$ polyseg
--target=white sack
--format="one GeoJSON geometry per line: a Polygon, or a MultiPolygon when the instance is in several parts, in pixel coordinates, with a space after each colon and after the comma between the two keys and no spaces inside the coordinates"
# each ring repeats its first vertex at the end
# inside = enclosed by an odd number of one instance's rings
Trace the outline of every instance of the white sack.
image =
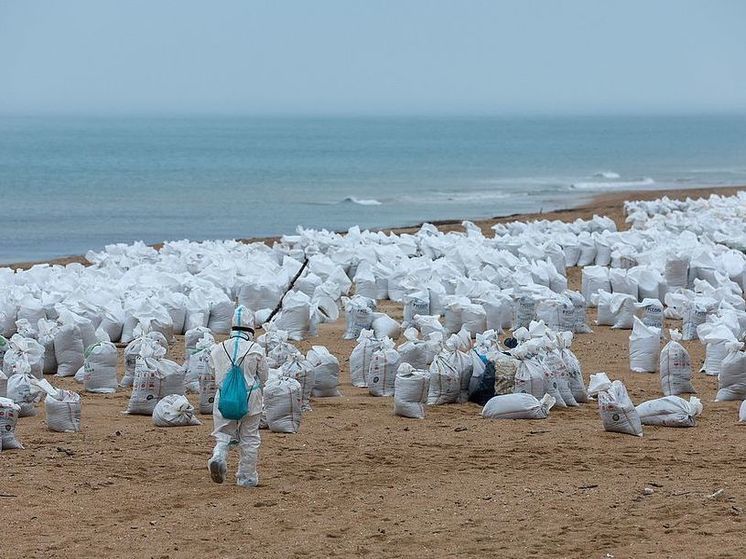
{"type": "Polygon", "coordinates": [[[184,395],[170,394],[160,399],[153,410],[153,422],[156,427],[168,427],[191,426],[201,425],[201,423],[195,416],[195,409],[184,395]]]}
{"type": "Polygon", "coordinates": [[[58,366],[56,375],[60,377],[74,376],[84,363],[84,349],[82,336],[79,328],[73,324],[68,323],[62,325],[56,334],[54,339],[55,355],[58,366]]]}
{"type": "Polygon", "coordinates": [[[289,433],[298,433],[301,424],[303,391],[300,383],[293,378],[283,377],[276,377],[268,379],[263,391],[264,403],[264,413],[268,427],[272,432],[289,433]]]}
{"type": "Polygon", "coordinates": [[[386,314],[384,313],[373,313],[373,320],[370,327],[374,330],[375,337],[379,339],[388,338],[395,340],[399,338],[401,334],[401,325],[395,320],[386,314]]]}
{"type": "Polygon", "coordinates": [[[20,411],[20,406],[11,399],[0,397],[0,451],[4,450],[23,449],[23,447],[16,437],[15,430],[20,411]]]}
{"type": "Polygon", "coordinates": [[[368,372],[373,351],[379,347],[381,342],[374,338],[374,334],[372,330],[363,330],[357,339],[358,343],[353,350],[349,359],[351,382],[354,387],[368,387],[368,372]]]}
{"type": "Polygon", "coordinates": [[[692,368],[690,355],[686,349],[678,342],[681,340],[681,334],[675,330],[670,330],[670,341],[666,344],[661,352],[659,369],[661,382],[661,388],[664,395],[669,396],[685,393],[697,393],[691,382],[692,376],[692,368]]]}
{"type": "Polygon", "coordinates": [[[658,370],[660,354],[660,341],[661,329],[647,326],[635,316],[633,329],[629,339],[630,369],[635,372],[648,372],[652,373],[658,370]]]}
{"type": "Polygon", "coordinates": [[[697,397],[691,397],[689,401],[675,395],[665,396],[665,397],[647,401],[640,404],[635,408],[643,425],[653,425],[669,427],[692,427],[696,426],[696,417],[700,415],[702,411],[702,405],[700,401],[697,397]]]}
{"type": "Polygon", "coordinates": [[[743,344],[738,342],[728,344],[728,353],[722,362],[720,372],[718,379],[718,391],[716,395],[716,401],[737,400],[746,400],[746,352],[739,351],[743,344]]]}
{"type": "Polygon", "coordinates": [[[643,436],[641,421],[639,415],[634,405],[629,397],[625,386],[620,380],[614,380],[608,389],[598,393],[598,399],[599,411],[605,431],[616,432],[638,436],[643,436]]]}
{"type": "Polygon", "coordinates": [[[400,364],[400,356],[394,347],[393,341],[388,338],[383,339],[380,347],[374,350],[371,356],[367,377],[369,393],[373,396],[394,396],[394,391],[395,377],[400,364]]]}
{"type": "Polygon", "coordinates": [[[339,389],[339,381],[340,367],[338,359],[324,346],[314,346],[308,352],[306,357],[307,361],[313,369],[314,373],[314,383],[311,395],[314,397],[334,397],[341,396],[339,389]]]}
{"type": "Polygon", "coordinates": [[[548,394],[544,395],[540,400],[530,394],[524,393],[516,393],[512,394],[498,395],[492,398],[486,403],[481,412],[482,416],[487,419],[545,419],[549,414],[549,410],[554,406],[554,398],[548,394]]]}
{"type": "Polygon", "coordinates": [[[425,407],[428,397],[430,374],[427,370],[416,370],[408,363],[402,363],[399,367],[395,377],[394,410],[394,415],[405,417],[419,419],[424,419],[425,415],[425,407]]]}
{"type": "Polygon", "coordinates": [[[56,397],[47,394],[45,401],[46,419],[47,426],[50,431],[57,432],[80,432],[81,410],[81,399],[79,394],[75,392],[64,390],[59,390],[56,397]]]}
{"type": "Polygon", "coordinates": [[[110,342],[100,342],[89,347],[84,354],[84,377],[83,379],[85,391],[95,393],[115,393],[118,384],[117,375],[118,354],[116,346],[110,342]]]}

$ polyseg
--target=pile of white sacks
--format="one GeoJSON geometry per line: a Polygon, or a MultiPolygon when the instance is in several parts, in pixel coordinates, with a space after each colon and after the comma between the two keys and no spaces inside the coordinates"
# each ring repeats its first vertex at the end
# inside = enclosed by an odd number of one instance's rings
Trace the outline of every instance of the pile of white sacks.
{"type": "MultiPolygon", "coordinates": [[[[425,386],[423,371],[428,370],[428,401],[463,400],[471,380],[465,365],[473,338],[489,331],[530,329],[532,322],[540,322],[554,337],[528,335],[509,358],[525,363],[527,356],[541,354],[543,361],[558,361],[565,333],[587,333],[586,306],[598,306],[598,323],[631,330],[630,353],[633,370],[658,371],[664,318],[679,320],[682,340],[700,339],[707,347],[703,372],[719,377],[718,399],[746,399],[746,358],[741,340],[746,332],[746,303],[743,297],[746,273],[745,195],[678,201],[627,202],[626,209],[631,230],[619,232],[611,219],[595,216],[592,220],[516,222],[495,225],[491,237],[467,221],[462,232],[443,232],[428,223],[413,234],[388,234],[351,228],[346,234],[301,229],[272,245],[232,241],[166,242],[159,251],[140,243],[110,246],[86,255],[90,265],[39,265],[26,270],[0,269],[0,351],[4,350],[3,374],[11,378],[28,365],[28,376],[38,378],[45,373],[77,376],[89,393],[107,393],[135,382],[131,413],[151,413],[164,397],[196,390],[206,395],[199,410],[206,410],[215,387],[203,373],[205,352],[212,342],[200,334],[185,367],[169,361],[166,356],[175,333],[227,334],[236,305],[247,306],[261,325],[282,299],[282,310],[264,328],[280,341],[265,339],[265,348],[276,356],[272,382],[289,378],[300,385],[300,410],[310,408],[309,394],[335,392],[333,356],[318,349],[302,357],[289,343],[315,336],[319,324],[336,320],[342,308],[347,315],[349,339],[365,338],[375,347],[352,376],[375,394],[395,394],[397,385],[425,386]],[[401,325],[376,309],[376,302],[385,299],[403,304],[405,316],[401,325]],[[567,290],[566,268],[583,267],[581,292],[567,290]],[[116,382],[116,343],[125,345],[126,378],[116,382]],[[310,369],[329,369],[318,388],[310,369]],[[306,259],[309,264],[292,289],[282,297],[306,259]],[[403,331],[407,340],[397,348],[393,342],[403,331]]],[[[540,394],[537,385],[525,392],[539,401],[539,410],[574,403],[560,374],[557,389],[540,394]]],[[[287,400],[285,408],[282,431],[298,429],[294,403],[287,400]]],[[[498,384],[533,382],[524,364],[520,377],[499,372],[498,384]]],[[[296,384],[282,380],[282,394],[298,397],[296,384]]],[[[506,359],[497,355],[492,366],[511,368],[506,359]]]]}

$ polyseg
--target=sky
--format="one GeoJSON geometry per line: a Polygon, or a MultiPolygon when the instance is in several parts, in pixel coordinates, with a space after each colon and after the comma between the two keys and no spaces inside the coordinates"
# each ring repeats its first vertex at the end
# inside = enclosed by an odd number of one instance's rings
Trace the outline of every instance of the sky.
{"type": "Polygon", "coordinates": [[[0,114],[62,113],[442,114],[717,112],[746,111],[746,2],[739,0],[629,0],[613,2],[594,0],[446,0],[218,0],[52,0],[0,0],[0,114]]]}

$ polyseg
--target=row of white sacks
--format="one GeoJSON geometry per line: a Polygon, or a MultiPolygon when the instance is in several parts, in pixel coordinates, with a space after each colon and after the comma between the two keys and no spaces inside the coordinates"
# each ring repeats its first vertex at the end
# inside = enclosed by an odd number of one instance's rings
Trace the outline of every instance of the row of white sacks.
{"type": "MultiPolygon", "coordinates": [[[[7,335],[18,329],[18,321],[25,321],[32,331],[41,319],[55,320],[63,309],[91,321],[93,329],[101,327],[112,341],[131,342],[137,323],[169,335],[205,325],[218,333],[227,331],[236,301],[265,317],[275,305],[304,257],[310,254],[308,270],[285,300],[284,309],[276,322],[296,340],[312,335],[318,322],[334,319],[340,295],[349,292],[354,280],[356,293],[376,299],[414,299],[428,310],[417,314],[445,314],[446,305],[479,305],[485,308],[485,329],[508,326],[503,300],[510,299],[514,306],[529,293],[534,299],[561,300],[566,287],[565,266],[573,263],[575,247],[594,242],[594,265],[606,262],[598,257],[600,245],[612,241],[649,257],[628,236],[631,232],[615,232],[611,221],[597,218],[578,224],[547,223],[543,231],[538,222],[517,227],[511,224],[494,228],[503,235],[487,239],[472,225],[465,221],[466,233],[441,233],[431,226],[425,226],[415,235],[385,235],[352,229],[346,237],[322,231],[304,231],[270,248],[262,244],[246,245],[234,242],[168,243],[159,251],[140,245],[107,247],[105,252],[89,255],[93,266],[37,267],[21,272],[1,271],[0,282],[8,287],[0,298],[0,330],[7,335]]],[[[583,291],[588,304],[592,294],[600,289],[665,300],[666,291],[690,286],[703,291],[695,282],[709,282],[714,293],[702,293],[726,304],[738,295],[743,278],[743,254],[690,236],[678,243],[690,249],[693,244],[699,249],[699,260],[677,255],[652,259],[627,271],[621,268],[595,282],[589,269],[583,291]],[[663,261],[665,269],[655,268],[663,261]]]]}
{"type": "MultiPolygon", "coordinates": [[[[117,383],[117,349],[111,342],[100,342],[88,349],[84,365],[75,377],[88,393],[113,393],[118,386],[133,386],[126,413],[152,416],[154,424],[161,427],[199,425],[199,420],[195,416],[196,411],[184,395],[190,392],[199,394],[198,413],[211,414],[216,390],[215,380],[207,365],[209,352],[215,342],[208,328],[196,328],[185,335],[186,362],[181,366],[165,357],[169,347],[161,332],[142,334],[124,349],[125,376],[117,383]]],[[[269,365],[277,369],[270,369],[270,377],[264,388],[264,408],[262,412],[262,427],[278,432],[297,432],[300,427],[301,412],[310,410],[310,397],[330,397],[339,395],[339,362],[324,346],[315,346],[304,356],[288,341],[287,332],[270,330],[257,340],[267,351],[269,365]]],[[[8,398],[10,403],[0,410],[0,424],[8,424],[8,431],[14,430],[17,418],[36,415],[44,393],[65,395],[63,399],[48,395],[45,402],[48,429],[55,431],[69,432],[80,430],[81,402],[79,393],[54,389],[46,380],[34,376],[25,355],[20,355],[12,364],[9,378],[0,371],[0,398],[8,398]]],[[[17,333],[9,345],[11,352],[19,341],[17,333]]],[[[15,439],[5,448],[19,448],[20,444],[15,439]]]]}
{"type": "MultiPolygon", "coordinates": [[[[18,320],[34,331],[40,319],[55,320],[63,310],[91,321],[93,330],[102,328],[112,342],[130,343],[137,325],[163,332],[167,337],[203,325],[218,333],[227,332],[235,303],[244,305],[256,313],[260,321],[276,306],[306,256],[310,264],[285,300],[276,325],[288,331],[293,340],[313,335],[317,323],[336,318],[338,298],[350,291],[354,277],[357,293],[400,301],[404,295],[426,287],[432,294],[473,296],[495,290],[495,283],[511,286],[541,284],[561,292],[566,286],[562,250],[557,244],[524,254],[495,249],[489,251],[488,267],[468,253],[485,251],[471,246],[476,238],[470,233],[441,235],[433,226],[424,226],[417,235],[387,235],[351,229],[347,236],[331,235],[334,242],[327,243],[327,232],[319,232],[317,241],[306,243],[311,232],[303,231],[298,244],[291,236],[271,248],[261,243],[248,245],[232,241],[193,243],[186,241],[166,243],[159,252],[138,242],[133,245],[110,245],[102,253],[89,253],[90,267],[73,264],[65,267],[41,265],[24,271],[0,270],[0,334],[9,337],[19,329],[18,320]],[[463,244],[461,250],[451,253],[448,244],[463,244]]],[[[587,230],[598,230],[598,222],[585,222],[587,230]]]]}

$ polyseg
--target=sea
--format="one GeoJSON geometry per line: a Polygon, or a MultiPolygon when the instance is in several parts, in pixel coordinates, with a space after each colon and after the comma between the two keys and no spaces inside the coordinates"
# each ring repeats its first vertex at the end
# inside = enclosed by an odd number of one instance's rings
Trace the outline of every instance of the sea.
{"type": "Polygon", "coordinates": [[[672,189],[746,184],[746,115],[680,116],[492,117],[411,117],[101,116],[5,116],[0,116],[0,264],[48,259],[102,249],[107,244],[187,239],[194,240],[259,237],[294,233],[298,226],[336,230],[412,225],[425,221],[474,219],[575,206],[597,193],[619,190],[672,189]]]}

